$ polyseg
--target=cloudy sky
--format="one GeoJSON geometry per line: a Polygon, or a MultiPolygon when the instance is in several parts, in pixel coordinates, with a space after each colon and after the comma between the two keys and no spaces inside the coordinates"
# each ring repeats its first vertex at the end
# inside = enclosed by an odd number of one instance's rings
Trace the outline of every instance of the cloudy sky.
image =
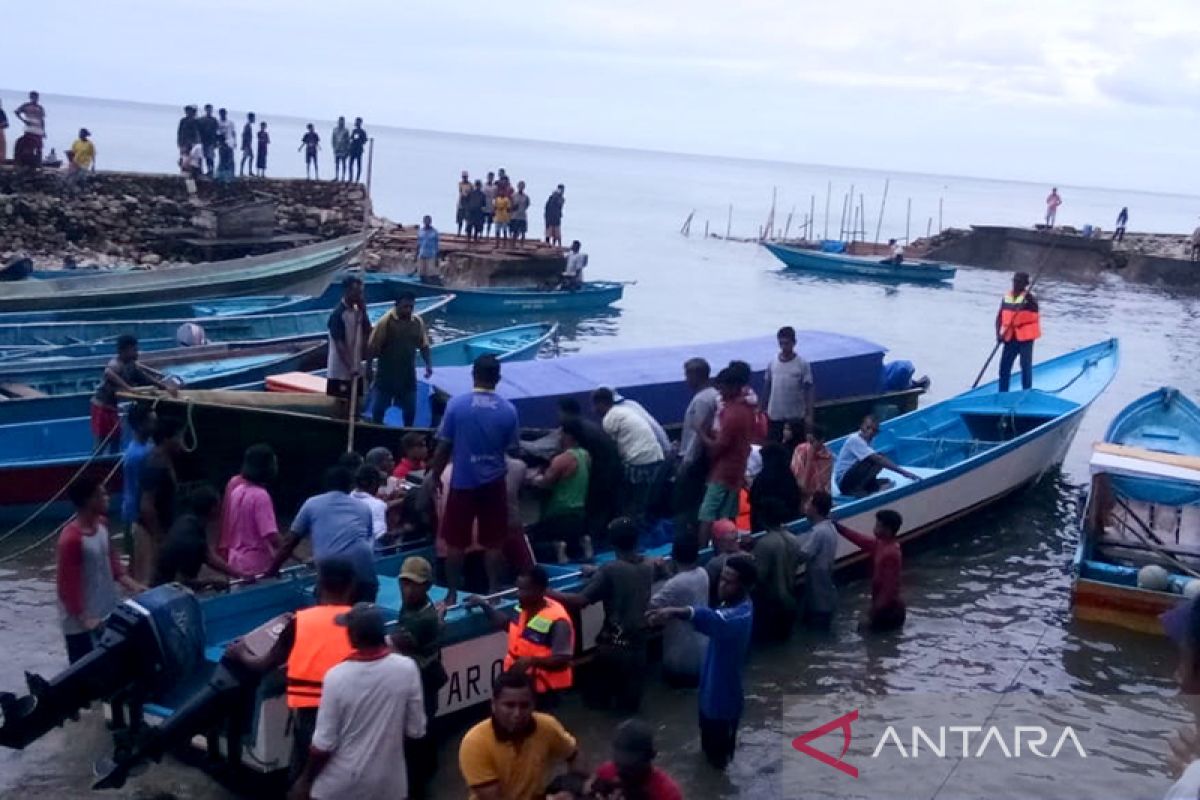
{"type": "Polygon", "coordinates": [[[109,0],[82,13],[78,0],[45,0],[4,11],[8,35],[0,48],[0,84],[16,89],[171,103],[204,102],[302,116],[360,114],[375,124],[813,163],[1192,193],[1199,166],[1197,124],[1200,120],[1200,4],[1193,0],[1057,0],[905,0],[858,0],[820,3],[779,0],[523,0],[517,3],[270,0],[109,0]]]}

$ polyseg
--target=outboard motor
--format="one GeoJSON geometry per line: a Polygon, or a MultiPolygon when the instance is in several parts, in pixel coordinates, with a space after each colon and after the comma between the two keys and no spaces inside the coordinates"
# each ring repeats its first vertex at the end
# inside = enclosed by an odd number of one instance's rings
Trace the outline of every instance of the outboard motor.
{"type": "Polygon", "coordinates": [[[21,749],[69,719],[77,718],[78,712],[93,702],[125,693],[134,706],[193,676],[202,666],[205,635],[199,602],[190,591],[177,584],[168,584],[146,591],[120,604],[108,618],[98,647],[51,680],[27,672],[28,694],[19,698],[10,692],[0,692],[0,746],[21,749]]]}

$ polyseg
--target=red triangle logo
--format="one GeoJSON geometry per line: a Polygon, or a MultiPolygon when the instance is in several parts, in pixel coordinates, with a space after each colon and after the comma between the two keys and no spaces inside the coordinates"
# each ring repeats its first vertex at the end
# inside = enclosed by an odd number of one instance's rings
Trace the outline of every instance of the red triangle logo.
{"type": "Polygon", "coordinates": [[[815,729],[800,735],[792,741],[793,748],[798,751],[855,778],[859,778],[859,769],[841,760],[847,752],[852,740],[851,723],[857,720],[860,712],[856,709],[815,729]],[[838,729],[843,733],[843,746],[840,756],[836,758],[813,748],[808,743],[838,729]]]}

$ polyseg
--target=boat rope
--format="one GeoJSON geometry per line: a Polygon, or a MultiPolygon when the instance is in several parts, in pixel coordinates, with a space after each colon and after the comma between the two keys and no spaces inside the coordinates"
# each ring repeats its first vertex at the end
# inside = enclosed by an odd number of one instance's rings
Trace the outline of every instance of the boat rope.
{"type": "Polygon", "coordinates": [[[1154,541],[1155,537],[1152,530],[1142,518],[1123,500],[1119,497],[1114,497],[1115,503],[1123,509],[1130,519],[1137,523],[1136,527],[1125,522],[1122,526],[1135,536],[1144,545],[1160,557],[1166,560],[1184,573],[1194,578],[1200,578],[1200,573],[1183,562],[1162,548],[1154,541]],[[1139,526],[1143,530],[1138,530],[1139,526]]]}
{"type": "MultiPolygon", "coordinates": [[[[185,405],[185,423],[181,433],[181,443],[183,451],[190,454],[196,451],[199,446],[198,434],[195,427],[193,415],[193,399],[188,397],[184,399],[185,405]]],[[[155,396],[150,408],[157,414],[161,396],[155,396]]]]}
{"type": "Polygon", "coordinates": [[[1099,358],[1095,359],[1089,359],[1084,362],[1077,374],[1066,383],[1056,389],[1050,390],[1044,390],[1050,394],[1057,394],[1065,390],[1071,386],[1091,369],[1099,364],[1099,358]]]}
{"type": "MultiPolygon", "coordinates": [[[[19,550],[1,557],[0,564],[8,563],[37,549],[58,536],[65,527],[74,519],[74,514],[52,531],[33,543],[19,550]]],[[[102,481],[105,485],[111,480],[123,463],[123,455],[114,465],[102,481]]]]}
{"type": "Polygon", "coordinates": [[[114,435],[119,434],[120,428],[118,427],[110,431],[100,442],[88,458],[64,484],[47,500],[28,517],[16,526],[0,536],[0,543],[4,542],[25,528],[43,514],[50,506],[59,501],[68,488],[87,470],[99,455],[103,452],[114,435]]]}

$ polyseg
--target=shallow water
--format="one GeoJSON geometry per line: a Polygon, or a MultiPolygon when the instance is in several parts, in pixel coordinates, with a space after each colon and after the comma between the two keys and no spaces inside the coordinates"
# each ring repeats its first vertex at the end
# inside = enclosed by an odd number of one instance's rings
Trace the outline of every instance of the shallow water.
{"type": "MultiPolygon", "coordinates": [[[[866,641],[857,633],[855,616],[866,606],[867,583],[859,578],[843,590],[841,613],[832,636],[798,635],[784,646],[754,653],[746,678],[749,703],[737,759],[723,778],[706,769],[697,756],[694,694],[657,688],[647,696],[646,715],[660,727],[661,758],[693,797],[799,797],[802,787],[780,788],[781,752],[796,731],[783,730],[782,697],[805,693],[991,692],[1024,689],[1053,693],[1169,696],[1172,654],[1157,640],[1070,622],[1068,568],[1075,536],[1075,506],[1091,443],[1101,438],[1112,415],[1133,398],[1166,383],[1199,396],[1197,298],[1124,283],[1116,277],[1093,284],[1063,282],[1049,264],[1039,288],[1044,318],[1038,357],[1048,357],[1113,335],[1121,338],[1122,364],[1118,378],[1086,415],[1061,475],[947,529],[936,541],[907,556],[905,583],[911,618],[901,635],[866,641]]],[[[856,334],[882,343],[934,378],[930,400],[952,395],[970,385],[992,345],[992,320],[1009,276],[988,270],[961,269],[953,287],[888,286],[784,272],[770,255],[752,245],[682,237],[676,232],[689,210],[698,209],[694,233],[706,217],[723,230],[726,203],[735,203],[734,233],[748,234],[764,219],[772,183],[799,206],[830,181],[880,188],[880,174],[443,135],[377,130],[376,203],[381,212],[400,219],[449,214],[458,171],[504,164],[515,178],[530,179],[536,206],[552,183],[567,183],[565,234],[582,239],[591,256],[590,277],[637,280],[616,310],[562,322],[563,353],[759,335],[784,324],[856,334]]],[[[65,661],[54,609],[50,548],[44,548],[0,574],[0,689],[19,687],[23,669],[50,673],[65,661]]],[[[936,198],[945,194],[947,223],[1029,221],[1040,207],[1043,186],[952,178],[894,175],[883,235],[903,233],[903,197],[914,196],[914,218],[936,214],[936,198]]],[[[94,716],[49,736],[23,753],[0,752],[0,794],[26,797],[37,787],[60,797],[86,797],[91,760],[104,751],[104,734],[94,716]]],[[[62,102],[50,113],[127,133],[136,146],[97,140],[108,166],[154,169],[170,156],[174,111],[62,102]]],[[[1185,229],[1200,200],[1064,188],[1068,221],[1083,222],[1125,203],[1146,227],[1185,229]]],[[[203,776],[169,763],[153,770],[116,797],[156,788],[195,798],[226,796],[203,776]]],[[[617,718],[583,711],[571,700],[561,715],[589,752],[601,756],[617,718]]],[[[1160,796],[1166,785],[1161,746],[1121,751],[1122,765],[1144,776],[1145,796],[1160,796]]],[[[462,798],[452,741],[444,748],[440,796],[462,798]]],[[[447,333],[501,326],[507,320],[448,320],[438,326],[447,333]]],[[[1125,722],[1116,711],[1111,721],[1115,732],[1139,727],[1134,711],[1125,722]]],[[[988,780],[1003,786],[1003,772],[988,780]]]]}

